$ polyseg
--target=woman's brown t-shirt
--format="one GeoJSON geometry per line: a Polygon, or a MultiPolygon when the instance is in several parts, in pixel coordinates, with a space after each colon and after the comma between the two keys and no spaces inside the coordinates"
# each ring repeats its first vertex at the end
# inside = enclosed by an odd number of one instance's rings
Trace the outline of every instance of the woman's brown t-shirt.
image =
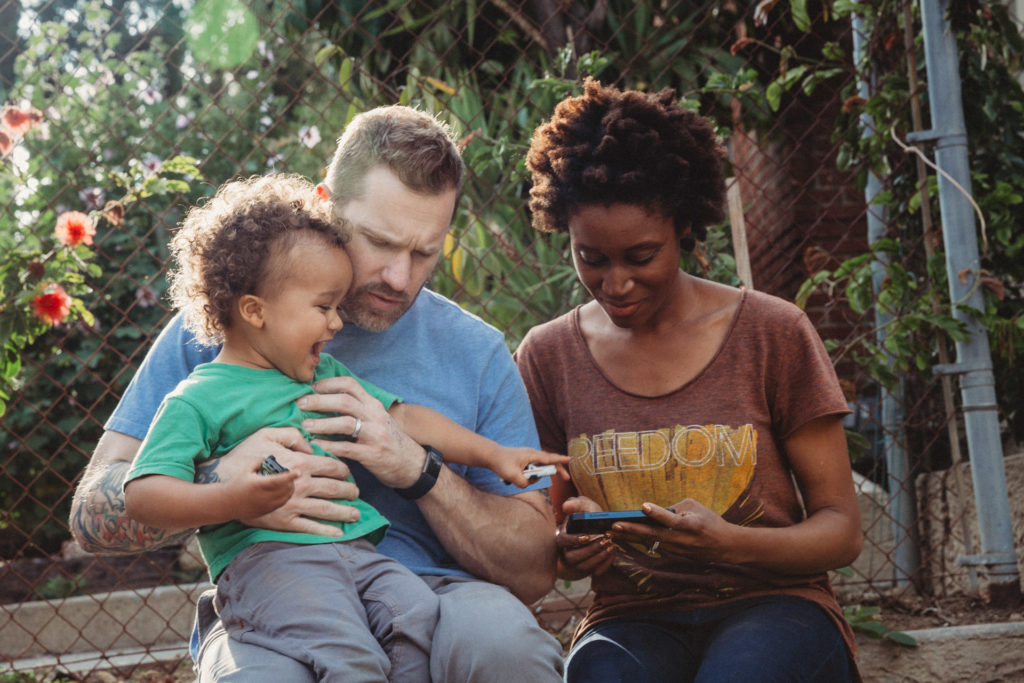
{"type": "MultiPolygon", "coordinates": [[[[654,397],[633,395],[612,384],[592,359],[579,328],[578,309],[531,330],[515,354],[529,394],[544,450],[569,454],[574,487],[607,510],[637,509],[646,500],[665,507],[691,497],[738,525],[784,527],[804,520],[804,512],[786,460],[783,441],[802,426],[819,417],[849,412],[827,352],[804,313],[791,303],[769,295],[745,290],[728,334],[714,359],[692,380],[670,393],[654,397]]],[[[853,638],[825,574],[796,577],[738,565],[711,564],[647,549],[636,544],[620,544],[611,570],[591,580],[596,597],[577,633],[602,620],[649,611],[683,610],[768,594],[801,596],[823,606],[843,632],[852,652],[853,638]]]]}

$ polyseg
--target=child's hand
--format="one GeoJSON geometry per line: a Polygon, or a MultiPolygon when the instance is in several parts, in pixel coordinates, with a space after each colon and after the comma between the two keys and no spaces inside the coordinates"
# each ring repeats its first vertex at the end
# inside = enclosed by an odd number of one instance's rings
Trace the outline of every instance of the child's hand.
{"type": "Polygon", "coordinates": [[[286,470],[271,474],[259,470],[247,473],[227,482],[232,489],[231,495],[238,507],[234,514],[235,519],[246,519],[266,514],[280,507],[290,499],[295,489],[295,480],[299,476],[298,472],[286,470]]]}
{"type": "Polygon", "coordinates": [[[569,481],[569,474],[566,466],[570,460],[569,456],[555,454],[524,447],[500,447],[497,452],[497,457],[493,469],[504,481],[523,488],[535,482],[522,473],[529,465],[555,465],[560,476],[565,480],[569,481]]]}

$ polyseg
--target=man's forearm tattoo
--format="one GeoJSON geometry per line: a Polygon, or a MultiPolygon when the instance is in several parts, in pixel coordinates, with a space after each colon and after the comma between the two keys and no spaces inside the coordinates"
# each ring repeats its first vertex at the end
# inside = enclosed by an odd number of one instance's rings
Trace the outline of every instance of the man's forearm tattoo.
{"type": "Polygon", "coordinates": [[[195,483],[202,484],[216,483],[222,481],[217,472],[218,466],[222,459],[218,458],[212,458],[199,464],[196,469],[195,479],[195,483]]]}
{"type": "Polygon", "coordinates": [[[127,554],[155,548],[184,538],[191,532],[171,533],[166,530],[140,524],[126,514],[124,502],[123,484],[129,463],[119,463],[109,467],[95,482],[91,489],[83,493],[80,504],[73,508],[70,522],[82,547],[89,552],[116,554],[127,554]]]}
{"type": "Polygon", "coordinates": [[[551,497],[550,492],[551,491],[547,488],[539,490],[545,499],[549,506],[553,507],[553,503],[551,497]]]}

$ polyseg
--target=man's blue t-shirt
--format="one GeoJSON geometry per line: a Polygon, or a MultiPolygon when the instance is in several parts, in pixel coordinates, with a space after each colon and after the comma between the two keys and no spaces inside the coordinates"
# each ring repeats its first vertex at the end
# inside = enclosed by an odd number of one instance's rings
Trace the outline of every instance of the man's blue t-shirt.
{"type": "MultiPolygon", "coordinates": [[[[411,307],[391,328],[379,333],[370,332],[347,323],[325,349],[362,378],[402,397],[405,401],[433,408],[461,425],[503,445],[538,447],[538,438],[525,388],[499,331],[440,295],[424,289],[411,307]]],[[[213,360],[218,348],[198,346],[192,335],[184,330],[178,314],[159,335],[104,428],[143,440],[161,401],[196,365],[213,360]]],[[[391,527],[378,549],[419,574],[467,574],[444,550],[415,503],[401,498],[357,463],[349,463],[363,499],[389,519],[391,527]]],[[[501,481],[491,470],[451,464],[451,468],[483,491],[509,496],[524,490],[501,481]]],[[[551,483],[545,478],[525,490],[545,488],[551,483]]]]}

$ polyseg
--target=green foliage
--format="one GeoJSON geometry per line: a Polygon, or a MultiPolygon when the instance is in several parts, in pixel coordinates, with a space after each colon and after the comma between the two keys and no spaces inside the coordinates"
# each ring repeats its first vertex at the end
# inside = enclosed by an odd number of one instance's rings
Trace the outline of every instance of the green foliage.
{"type": "Polygon", "coordinates": [[[35,591],[38,597],[42,599],[59,599],[83,594],[86,590],[87,586],[87,582],[84,577],[74,577],[70,578],[61,576],[48,579],[43,585],[35,591]]]}
{"type": "MultiPolygon", "coordinates": [[[[877,326],[839,348],[832,343],[833,358],[837,363],[847,354],[851,355],[874,381],[893,391],[901,374],[929,370],[934,350],[924,340],[934,339],[936,335],[945,335],[958,342],[967,339],[966,327],[947,312],[934,310],[934,297],[923,296],[917,277],[900,262],[900,242],[892,239],[883,239],[872,245],[870,251],[846,260],[835,270],[820,270],[802,284],[795,301],[801,307],[805,306],[810,296],[817,291],[824,291],[830,300],[844,300],[853,311],[861,315],[874,310],[877,326]]],[[[933,280],[943,283],[941,265],[933,259],[933,280]]]]}
{"type": "MultiPolygon", "coordinates": [[[[802,287],[797,300],[804,304],[815,291],[842,298],[855,313],[873,312],[878,327],[831,349],[836,360],[850,356],[879,384],[892,388],[898,376],[909,371],[926,378],[938,361],[935,338],[963,341],[967,330],[952,314],[962,302],[950,302],[943,258],[936,174],[930,171],[922,187],[915,159],[893,138],[904,139],[914,128],[904,40],[904,3],[888,0],[876,3],[824,2],[820,16],[808,16],[804,2],[790,2],[790,19],[798,30],[791,40],[771,45],[748,39],[746,48],[774,58],[769,69],[747,68],[710,79],[705,89],[764,104],[776,112],[785,98],[808,95],[824,81],[845,82],[845,104],[835,126],[838,168],[859,170],[862,181],[872,172],[885,183],[872,208],[891,226],[885,239],[836,267],[814,273],[802,287]],[[837,20],[850,21],[857,13],[864,46],[862,63],[852,64],[838,40],[826,40],[810,52],[798,32],[811,32],[828,37],[837,20]],[[935,223],[932,234],[925,234],[923,202],[927,199],[935,223]],[[857,90],[859,80],[875,83],[866,100],[857,90]]],[[[1019,80],[1024,62],[1024,39],[1005,4],[985,2],[951,4],[950,19],[959,45],[964,114],[968,133],[973,197],[984,219],[984,230],[979,229],[985,310],[973,312],[990,334],[1000,408],[1012,438],[1024,439],[1024,388],[1020,358],[1024,348],[1024,233],[1018,227],[1024,223],[1024,91],[1019,80]]],[[[926,74],[919,31],[911,27],[920,92],[926,92],[926,74]]],[[[756,115],[747,117],[749,126],[763,123],[756,115]]],[[[915,4],[910,20],[918,21],[915,4]]]]}
{"type": "Polygon", "coordinates": [[[843,615],[854,631],[875,638],[886,639],[904,647],[917,647],[918,643],[913,637],[904,632],[892,630],[881,621],[880,616],[881,609],[877,607],[866,607],[859,605],[850,605],[843,608],[843,615]]]}
{"type": "Polygon", "coordinates": [[[47,683],[74,683],[73,679],[67,677],[62,675],[53,675],[49,674],[45,675],[43,679],[38,678],[34,672],[7,672],[0,674],[0,683],[35,683],[43,681],[47,683]]]}

